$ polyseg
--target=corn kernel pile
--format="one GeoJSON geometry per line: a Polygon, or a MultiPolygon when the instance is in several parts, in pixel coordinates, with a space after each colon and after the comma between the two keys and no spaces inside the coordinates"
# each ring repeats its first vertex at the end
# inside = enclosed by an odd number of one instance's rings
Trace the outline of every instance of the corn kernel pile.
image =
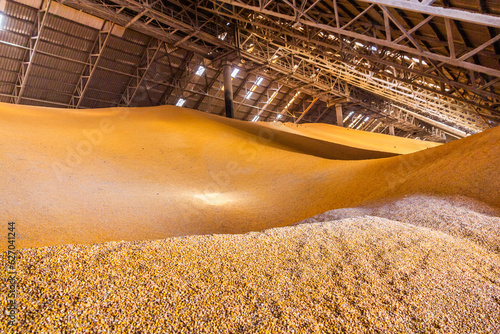
{"type": "MultiPolygon", "coordinates": [[[[17,257],[19,315],[17,328],[6,328],[6,314],[0,315],[0,332],[37,333],[253,333],[270,332],[303,333],[344,333],[369,332],[402,333],[442,332],[469,333],[499,333],[500,326],[500,254],[469,240],[427,228],[376,217],[365,216],[331,222],[306,224],[241,235],[187,236],[154,241],[128,242],[112,242],[95,245],[73,245],[20,250],[17,257]]],[[[2,295],[6,293],[6,284],[0,287],[2,295]]],[[[6,253],[1,254],[5,264],[6,253]]]]}

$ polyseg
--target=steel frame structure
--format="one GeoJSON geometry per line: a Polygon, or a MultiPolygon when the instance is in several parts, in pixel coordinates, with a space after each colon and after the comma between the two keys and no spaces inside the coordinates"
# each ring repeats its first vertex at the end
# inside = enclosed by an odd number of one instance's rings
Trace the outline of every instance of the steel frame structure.
{"type": "Polygon", "coordinates": [[[39,43],[45,26],[52,0],[43,1],[40,9],[37,14],[37,18],[34,25],[34,32],[29,42],[29,47],[25,49],[25,61],[21,65],[21,67],[17,77],[17,81],[12,94],[14,103],[19,104],[26,88],[26,84],[29,79],[35,57],[38,50],[39,43]]]}
{"type": "MultiPolygon", "coordinates": [[[[289,88],[288,92],[300,90],[309,100],[321,101],[316,107],[319,120],[330,108],[332,101],[343,99],[350,105],[355,105],[374,117],[405,131],[425,129],[431,138],[443,137],[445,132],[459,138],[500,123],[500,17],[488,14],[484,1],[479,0],[481,12],[473,12],[449,7],[448,0],[440,0],[446,7],[437,6],[436,1],[370,0],[279,0],[275,1],[253,0],[200,0],[188,2],[176,0],[51,0],[62,5],[75,8],[109,22],[98,34],[95,49],[85,62],[65,58],[86,66],[67,107],[80,107],[95,69],[102,69],[128,76],[129,80],[118,105],[129,106],[140,87],[148,82],[165,87],[164,96],[168,96],[174,89],[201,96],[193,106],[198,109],[206,96],[219,100],[218,95],[209,93],[219,76],[220,60],[230,59],[235,64],[244,61],[243,70],[265,78],[271,82],[254,104],[241,102],[238,108],[247,107],[246,117],[255,112],[261,116],[260,103],[271,109],[262,99],[273,84],[289,88]],[[117,25],[151,36],[151,40],[133,74],[100,66],[99,59],[111,35],[110,25],[117,25]],[[162,45],[184,49],[209,61],[209,66],[217,71],[201,90],[191,83],[192,74],[174,68],[169,80],[147,79],[151,66],[155,61],[162,45]],[[463,31],[465,25],[488,31],[488,39],[474,44],[463,31]]],[[[22,100],[33,57],[37,53],[61,59],[65,57],[38,50],[37,42],[42,32],[50,4],[49,0],[39,12],[39,18],[35,24],[33,42],[28,46],[0,41],[25,51],[29,58],[21,68],[12,94],[1,93],[17,103],[22,100]]],[[[283,100],[273,101],[274,112],[280,115],[279,107],[283,100]]],[[[373,119],[361,128],[370,129],[376,123],[373,119]]],[[[308,112],[304,112],[296,122],[302,121],[308,112]]]]}

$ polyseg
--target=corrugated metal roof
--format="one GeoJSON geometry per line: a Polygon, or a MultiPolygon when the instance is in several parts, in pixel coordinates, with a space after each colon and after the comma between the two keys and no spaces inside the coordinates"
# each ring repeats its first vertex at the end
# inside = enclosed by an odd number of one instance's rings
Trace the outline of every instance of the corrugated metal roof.
{"type": "Polygon", "coordinates": [[[53,68],[58,68],[63,69],[68,72],[81,73],[84,65],[71,61],[65,60],[58,58],[49,56],[39,53],[34,56],[33,63],[36,64],[53,68]]]}
{"type": "Polygon", "coordinates": [[[68,84],[75,85],[80,76],[80,73],[73,73],[58,69],[54,69],[48,68],[44,66],[33,65],[30,73],[34,76],[46,78],[52,80],[59,82],[68,84]]]}
{"type": "Polygon", "coordinates": [[[62,94],[58,92],[52,91],[50,87],[46,89],[42,86],[43,87],[38,86],[38,87],[29,86],[25,88],[24,97],[27,98],[40,99],[38,100],[57,102],[62,104],[67,103],[68,95],[62,94]]]}
{"type": "Polygon", "coordinates": [[[25,37],[25,36],[13,33],[6,30],[0,30],[0,40],[9,43],[21,46],[27,46],[29,41],[29,37],[25,37]]]}
{"type": "Polygon", "coordinates": [[[0,82],[0,93],[9,94],[11,94],[13,92],[14,86],[16,84],[12,83],[0,82]]]}
{"type": "Polygon", "coordinates": [[[0,73],[0,82],[5,83],[15,83],[17,79],[17,71],[11,71],[1,70],[0,73]]]}
{"type": "Polygon", "coordinates": [[[49,14],[46,23],[47,27],[52,28],[52,29],[63,33],[68,36],[71,36],[90,41],[93,41],[97,38],[98,30],[74,22],[51,14],[49,14]]]}
{"type": "MultiPolygon", "coordinates": [[[[48,13],[46,24],[41,37],[26,84],[25,98],[44,99],[60,103],[68,103],[85,68],[91,52],[96,53],[98,48],[93,50],[99,31],[96,24],[100,20],[94,20],[94,28],[48,13]],[[70,61],[45,55],[40,52],[50,53],[74,60],[70,61]]],[[[191,91],[203,91],[218,71],[208,61],[204,63],[207,71],[200,77],[192,75],[202,60],[201,56],[195,55],[187,66],[185,60],[193,55],[184,49],[184,45],[175,46],[163,44],[162,49],[157,55],[156,63],[151,66],[133,103],[144,105],[159,103],[166,92],[172,92],[167,101],[174,104],[180,95],[187,99],[186,106],[195,106],[202,96],[181,89],[185,88],[191,91]],[[175,84],[181,87],[171,87],[150,82],[150,80],[175,84]],[[148,95],[143,87],[150,89],[148,95]],[[165,53],[164,47],[168,47],[168,54],[165,53]]],[[[152,38],[141,33],[122,27],[114,31],[100,57],[99,67],[105,67],[114,71],[96,68],[81,103],[81,107],[100,107],[117,105],[132,76],[116,73],[112,71],[134,74],[152,38]]],[[[34,23],[37,13],[37,9],[6,0],[4,26],[0,33],[0,40],[24,46],[29,44],[29,38],[35,31],[34,23]]],[[[6,95],[11,93],[23,59],[27,51],[0,43],[0,81],[4,81],[1,92],[6,95]]],[[[452,28],[458,57],[489,40],[492,33],[487,28],[465,22],[452,28]]],[[[256,80],[256,75],[251,75],[235,98],[239,117],[256,114],[256,109],[252,105],[262,106],[273,92],[264,93],[271,82],[265,78],[250,96],[245,96],[256,80]]],[[[443,18],[435,17],[430,25],[425,25],[412,34],[417,41],[431,44],[423,46],[448,57],[445,25],[443,18]]],[[[373,18],[362,16],[350,27],[361,32],[374,27],[375,34],[381,35],[384,27],[383,12],[376,6],[366,13],[373,18]]],[[[209,93],[215,96],[204,98],[201,108],[219,114],[224,107],[221,77],[218,78],[209,93]]],[[[500,56],[492,44],[479,53],[474,62],[497,69],[500,56]]],[[[396,10],[391,7],[390,12],[401,21],[404,27],[410,29],[422,20],[422,14],[405,10],[396,10]]],[[[368,5],[357,0],[338,0],[353,15],[346,15],[345,10],[341,9],[341,19],[344,25],[368,5]]],[[[294,94],[295,89],[279,91],[272,105],[260,116],[273,115],[271,111],[282,110],[294,94]]],[[[449,0],[450,5],[478,12],[477,6],[466,0],[449,0]]],[[[251,66],[242,65],[240,72],[233,81],[233,90],[238,88],[246,76],[245,69],[252,70],[251,66]]],[[[487,11],[500,11],[497,0],[485,0],[487,11]]],[[[459,81],[468,84],[467,72],[458,69],[451,75],[456,75],[459,81]]],[[[302,96],[289,107],[291,111],[301,112],[302,96]]],[[[222,47],[203,56],[211,59],[227,51],[222,47]]],[[[285,82],[290,87],[300,87],[304,83],[296,78],[285,82]]],[[[324,102],[319,102],[310,110],[311,115],[324,107],[324,102]]],[[[177,31],[175,36],[181,38],[188,35],[190,31],[177,31]]],[[[385,60],[395,62],[405,62],[400,58],[388,56],[385,60]]],[[[326,2],[317,2],[317,8],[324,11],[326,2]]],[[[281,75],[271,69],[267,72],[272,78],[281,75]]],[[[403,34],[397,29],[393,29],[393,39],[403,34]]],[[[490,91],[499,93],[500,85],[494,84],[490,91]]],[[[59,3],[61,16],[66,14],[64,4],[59,3]]],[[[79,12],[71,9],[71,17],[75,18],[79,12]]],[[[90,24],[91,17],[87,17],[82,23],[90,24]]],[[[182,14],[186,20],[191,8],[182,14]]],[[[216,18],[208,24],[217,27],[216,18]]],[[[442,5],[443,0],[436,0],[435,5],[442,5]]],[[[216,29],[228,30],[224,24],[216,29]]],[[[483,85],[480,76],[476,86],[483,85]]],[[[134,15],[133,11],[123,11],[128,15],[134,15]]],[[[40,105],[40,102],[32,101],[28,103],[40,105]]],[[[209,43],[198,42],[200,47],[209,43]]],[[[193,36],[191,42],[200,38],[193,36]]]]}
{"type": "Polygon", "coordinates": [[[28,21],[16,18],[9,15],[3,15],[3,20],[2,24],[3,30],[4,30],[15,33],[24,35],[25,36],[31,36],[32,33],[34,28],[34,22],[32,21],[28,21]]]}
{"type": "Polygon", "coordinates": [[[136,31],[130,29],[126,29],[122,37],[125,40],[141,45],[145,46],[148,42],[150,39],[150,37],[136,31]]]}
{"type": "Polygon", "coordinates": [[[75,60],[82,62],[86,62],[88,58],[88,53],[83,52],[53,44],[45,41],[41,39],[38,44],[38,50],[44,52],[51,54],[56,55],[75,60]]]}
{"type": "Polygon", "coordinates": [[[31,7],[26,6],[17,2],[10,1],[6,1],[6,4],[4,12],[9,14],[7,15],[20,19],[34,22],[36,18],[37,14],[37,10],[31,7]]]}
{"type": "Polygon", "coordinates": [[[0,45],[0,58],[2,58],[17,59],[22,60],[24,56],[25,50],[12,46],[1,44],[0,45]]]}
{"type": "Polygon", "coordinates": [[[143,44],[139,44],[131,42],[128,41],[122,38],[119,38],[115,36],[112,36],[108,42],[109,47],[118,51],[122,51],[127,53],[128,54],[140,56],[143,52],[147,42],[143,44]]]}
{"type": "Polygon", "coordinates": [[[95,41],[81,38],[74,37],[58,31],[50,29],[44,29],[42,36],[43,40],[53,44],[61,45],[74,50],[77,50],[86,54],[91,51],[95,41]]]}
{"type": "Polygon", "coordinates": [[[47,102],[39,101],[35,101],[31,100],[28,98],[22,98],[20,102],[20,104],[26,105],[30,105],[46,107],[54,108],[55,107],[61,107],[64,105],[55,103],[57,104],[47,102]]]}
{"type": "Polygon", "coordinates": [[[121,97],[121,93],[113,93],[108,91],[104,91],[99,89],[88,88],[85,98],[86,99],[95,99],[104,101],[108,101],[117,103],[121,97]]]}
{"type": "MultiPolygon", "coordinates": [[[[35,88],[45,89],[53,91],[56,93],[72,93],[74,86],[68,83],[63,82],[47,78],[45,77],[31,76],[27,78],[26,85],[35,88]]],[[[35,93],[32,97],[38,97],[35,93]]]]}
{"type": "Polygon", "coordinates": [[[106,67],[120,71],[129,73],[132,70],[136,68],[141,58],[141,57],[126,55],[116,50],[106,48],[103,52],[101,56],[102,60],[106,59],[106,67]]]}
{"type": "Polygon", "coordinates": [[[105,91],[119,92],[122,86],[123,87],[122,93],[129,80],[129,77],[119,74],[107,71],[104,69],[99,68],[95,70],[95,71],[90,82],[91,87],[96,88],[101,88],[105,91]]]}
{"type": "Polygon", "coordinates": [[[2,96],[0,96],[0,102],[10,103],[11,101],[12,100],[8,97],[2,96]]]}
{"type": "MultiPolygon", "coordinates": [[[[0,58],[0,68],[2,69],[2,73],[3,72],[9,73],[11,71],[16,73],[17,74],[19,70],[20,64],[18,60],[14,59],[4,58],[0,58]]],[[[0,75],[2,74],[1,72],[0,75]]]]}

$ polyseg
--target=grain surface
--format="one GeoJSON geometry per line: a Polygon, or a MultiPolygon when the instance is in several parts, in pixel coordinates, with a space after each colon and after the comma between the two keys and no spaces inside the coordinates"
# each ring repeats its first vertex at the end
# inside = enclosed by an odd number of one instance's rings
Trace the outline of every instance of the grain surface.
{"type": "MultiPolygon", "coordinates": [[[[284,333],[498,333],[500,312],[500,255],[479,243],[434,229],[377,217],[366,216],[329,222],[305,224],[240,235],[190,236],[143,242],[113,242],[96,245],[60,246],[21,250],[18,261],[19,283],[19,333],[63,333],[76,332],[110,333],[121,332],[148,333],[245,333],[276,332],[284,333]]],[[[5,326],[5,318],[0,318],[0,326],[5,326]]]]}
{"type": "MultiPolygon", "coordinates": [[[[494,206],[500,207],[500,127],[446,145],[442,145],[353,130],[342,129],[329,125],[271,125],[235,120],[172,106],[145,108],[118,108],[91,110],[65,110],[24,106],[0,103],[0,190],[0,216],[5,221],[15,221],[18,235],[17,248],[23,248],[70,244],[88,244],[123,240],[128,241],[158,239],[176,236],[221,233],[242,233],[286,226],[333,209],[356,207],[379,201],[391,201],[409,195],[467,196],[494,206]]],[[[6,250],[6,229],[0,229],[0,250],[6,250]]]]}

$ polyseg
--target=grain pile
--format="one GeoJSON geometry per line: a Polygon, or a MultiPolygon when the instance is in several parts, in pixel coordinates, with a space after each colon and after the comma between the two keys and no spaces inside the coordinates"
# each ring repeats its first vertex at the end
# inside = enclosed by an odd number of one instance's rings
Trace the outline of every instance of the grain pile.
{"type": "MultiPolygon", "coordinates": [[[[500,217],[500,128],[445,145],[417,142],[320,125],[258,124],[238,121],[174,107],[66,111],[0,104],[0,208],[3,220],[16,222],[18,300],[18,327],[6,329],[6,313],[0,313],[0,332],[28,333],[111,333],[118,332],[151,333],[165,332],[186,333],[312,332],[459,333],[499,333],[500,313],[500,217]],[[288,226],[312,216],[306,223],[288,226]]],[[[0,286],[2,297],[8,292],[6,283],[0,286]]],[[[8,274],[2,269],[0,279],[5,282],[8,274]]],[[[6,299],[0,298],[0,307],[5,311],[6,299]]],[[[4,264],[7,256],[4,251],[0,256],[4,264]]]]}
{"type": "MultiPolygon", "coordinates": [[[[3,220],[16,222],[18,248],[71,244],[86,244],[122,240],[129,241],[155,239],[194,234],[241,233],[285,226],[332,209],[361,206],[375,201],[395,199],[414,194],[467,196],[498,207],[500,202],[500,127],[447,145],[440,145],[322,125],[272,125],[238,121],[172,106],[146,108],[83,110],[63,110],[6,104],[0,103],[0,206],[3,220]]],[[[0,250],[6,249],[6,242],[1,242],[0,250]]]]}
{"type": "MultiPolygon", "coordinates": [[[[500,255],[470,240],[431,229],[377,217],[366,216],[322,223],[305,224],[240,235],[189,236],[146,242],[112,242],[99,245],[61,246],[22,250],[18,260],[20,309],[18,332],[68,333],[72,332],[195,333],[255,333],[259,332],[302,333],[359,333],[363,332],[406,333],[498,333],[500,326],[500,255]]],[[[5,326],[5,318],[0,318],[0,326],[5,326]]]]}
{"type": "Polygon", "coordinates": [[[351,147],[355,147],[370,150],[383,150],[386,152],[401,154],[406,154],[416,152],[425,149],[439,146],[441,144],[427,141],[411,140],[401,137],[389,136],[382,134],[360,131],[351,128],[339,127],[334,125],[321,123],[313,123],[297,124],[291,123],[269,122],[265,123],[263,121],[260,125],[268,127],[274,130],[284,131],[310,138],[320,139],[319,140],[341,144],[351,147]]]}
{"type": "Polygon", "coordinates": [[[487,248],[500,254],[500,210],[488,206],[476,200],[461,196],[455,196],[443,198],[424,196],[412,196],[387,204],[374,204],[364,207],[339,209],[329,211],[302,221],[296,224],[323,222],[335,220],[368,216],[375,216],[394,220],[409,224],[435,229],[457,237],[469,239],[487,248]]]}

